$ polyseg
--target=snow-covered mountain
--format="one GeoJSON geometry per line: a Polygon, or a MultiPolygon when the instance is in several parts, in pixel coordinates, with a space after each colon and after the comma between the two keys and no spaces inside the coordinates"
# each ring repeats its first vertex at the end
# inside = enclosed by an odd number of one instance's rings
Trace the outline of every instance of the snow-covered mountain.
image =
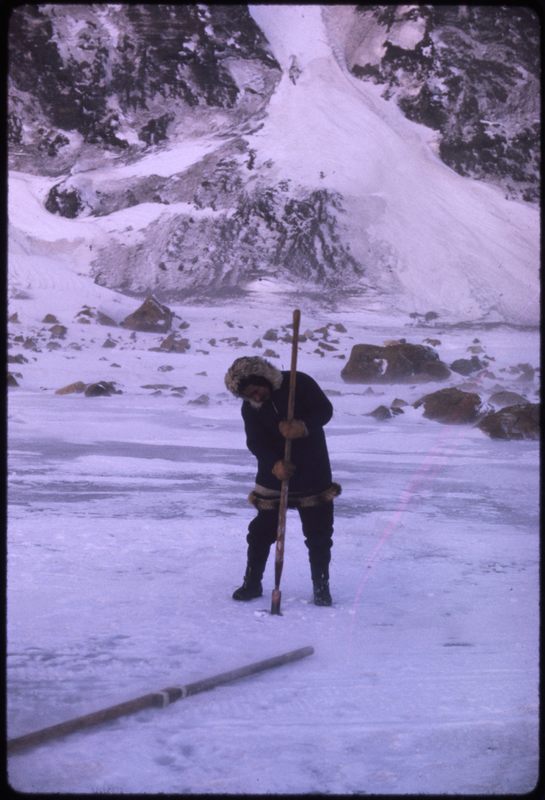
{"type": "Polygon", "coordinates": [[[537,144],[538,64],[530,11],[510,16],[493,7],[454,13],[430,7],[376,6],[54,5],[22,6],[12,14],[10,28],[10,253],[13,260],[31,255],[60,260],[104,286],[137,295],[152,291],[168,300],[211,291],[258,291],[267,280],[331,296],[357,293],[362,300],[409,313],[436,312],[445,318],[537,323],[538,317],[539,213],[532,201],[537,195],[537,144]],[[483,124],[489,133],[494,122],[494,148],[478,146],[483,124]],[[511,57],[511,68],[496,68],[506,53],[511,57]]]}

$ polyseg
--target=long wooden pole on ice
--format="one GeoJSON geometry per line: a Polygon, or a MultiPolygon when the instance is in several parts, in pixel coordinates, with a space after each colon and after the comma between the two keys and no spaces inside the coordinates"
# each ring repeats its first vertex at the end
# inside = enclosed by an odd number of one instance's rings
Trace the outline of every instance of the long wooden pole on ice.
{"type": "MultiPolygon", "coordinates": [[[[275,586],[272,593],[271,604],[271,615],[281,615],[280,605],[281,601],[280,581],[283,568],[286,525],[289,485],[289,478],[281,482],[275,554],[275,586]]],[[[293,313],[293,326],[291,359],[287,414],[287,421],[292,422],[294,415],[297,359],[300,318],[300,309],[295,309],[293,313]]],[[[290,464],[292,439],[286,439],[284,448],[284,461],[290,464]]]]}
{"type": "Polygon", "coordinates": [[[207,678],[181,686],[170,687],[129,700],[37,731],[8,740],[7,745],[9,753],[17,752],[78,731],[151,707],[164,707],[176,701],[226,683],[304,658],[314,652],[314,647],[307,646],[207,678]]]}

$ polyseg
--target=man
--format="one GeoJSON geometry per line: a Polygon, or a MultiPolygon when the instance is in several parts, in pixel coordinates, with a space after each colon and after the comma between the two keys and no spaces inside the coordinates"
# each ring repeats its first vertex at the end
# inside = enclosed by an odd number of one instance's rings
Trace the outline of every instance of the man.
{"type": "Polygon", "coordinates": [[[333,411],[331,403],[315,381],[305,373],[297,372],[293,421],[286,421],[290,372],[278,370],[274,365],[260,357],[242,357],[235,360],[225,376],[225,384],[230,392],[243,400],[241,411],[244,422],[248,448],[257,458],[256,487],[248,498],[258,511],[249,525],[247,539],[247,564],[243,584],[232,594],[235,600],[247,601],[262,596],[262,578],[271,547],[277,537],[279,499],[282,480],[289,479],[288,507],[298,509],[308,551],[315,604],[329,606],[332,602],[329,587],[329,573],[333,528],[333,499],[341,492],[341,487],[333,481],[323,426],[331,419],[333,411]],[[283,461],[286,438],[292,439],[291,462],[283,461]]]}

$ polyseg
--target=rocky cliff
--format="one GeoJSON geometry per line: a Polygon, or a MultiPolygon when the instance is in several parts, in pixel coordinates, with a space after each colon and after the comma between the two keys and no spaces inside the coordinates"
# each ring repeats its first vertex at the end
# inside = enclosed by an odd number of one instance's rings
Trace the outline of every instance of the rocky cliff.
{"type": "Polygon", "coordinates": [[[9,31],[9,97],[8,134],[12,167],[16,169],[61,174],[84,156],[99,158],[105,151],[112,156],[137,154],[151,146],[183,134],[209,132],[211,128],[221,130],[260,114],[281,74],[260,30],[243,5],[93,4],[27,5],[17,8],[11,15],[9,31]]]}
{"type": "Polygon", "coordinates": [[[40,201],[52,217],[92,221],[100,234],[93,249],[92,276],[102,285],[138,294],[153,290],[166,298],[206,290],[239,289],[270,275],[318,291],[362,290],[382,296],[404,295],[411,312],[450,307],[455,291],[466,314],[488,309],[503,315],[515,297],[519,316],[527,306],[536,262],[535,209],[539,186],[539,52],[536,19],[530,9],[440,6],[285,6],[122,4],[27,4],[11,14],[9,33],[9,168],[43,178],[40,201]],[[454,180],[446,166],[497,190],[491,195],[454,180]],[[444,280],[434,281],[439,268],[444,280]]]}
{"type": "Polygon", "coordinates": [[[383,98],[394,98],[408,118],[437,131],[436,146],[440,158],[460,174],[497,183],[510,197],[533,201],[539,200],[540,136],[540,21],[535,11],[527,7],[488,5],[458,5],[384,6],[362,5],[357,7],[351,32],[344,53],[353,74],[364,80],[372,80],[383,88],[383,98]]]}

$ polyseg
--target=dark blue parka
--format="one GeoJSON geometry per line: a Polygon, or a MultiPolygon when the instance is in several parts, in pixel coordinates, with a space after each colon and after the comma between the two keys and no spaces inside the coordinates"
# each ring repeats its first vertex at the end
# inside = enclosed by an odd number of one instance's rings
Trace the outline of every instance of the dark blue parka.
{"type": "MultiPolygon", "coordinates": [[[[334,407],[313,378],[302,372],[296,372],[294,418],[305,422],[309,436],[292,440],[291,451],[291,462],[297,467],[289,483],[290,493],[315,494],[331,486],[332,476],[328,452],[323,428],[332,417],[334,407]]],[[[256,484],[271,489],[280,490],[281,483],[271,472],[274,463],[284,458],[285,440],[278,428],[279,421],[287,419],[289,384],[289,371],[283,371],[281,385],[260,408],[255,408],[247,401],[243,402],[241,411],[245,426],[248,449],[256,456],[258,464],[256,484]]]]}

